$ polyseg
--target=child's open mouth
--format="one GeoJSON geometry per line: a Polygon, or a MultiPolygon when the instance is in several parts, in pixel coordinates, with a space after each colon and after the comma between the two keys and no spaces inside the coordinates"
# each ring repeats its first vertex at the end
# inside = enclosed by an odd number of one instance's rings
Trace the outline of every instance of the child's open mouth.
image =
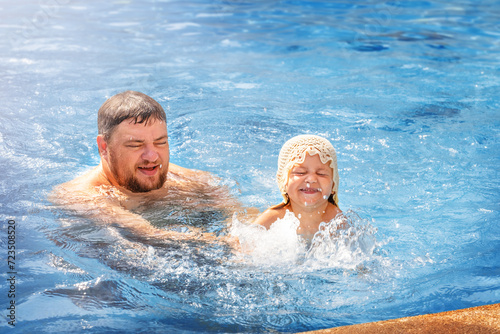
{"type": "Polygon", "coordinates": [[[322,191],[321,188],[312,188],[308,187],[306,188],[300,188],[299,190],[304,193],[307,194],[314,194],[322,191]]]}

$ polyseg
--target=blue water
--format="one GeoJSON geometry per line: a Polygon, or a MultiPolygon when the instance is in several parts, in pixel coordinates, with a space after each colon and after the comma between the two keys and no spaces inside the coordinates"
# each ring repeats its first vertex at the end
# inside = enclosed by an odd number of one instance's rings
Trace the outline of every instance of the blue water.
{"type": "MultiPolygon", "coordinates": [[[[205,1],[53,1],[5,1],[0,4],[0,161],[1,281],[1,330],[24,332],[297,332],[464,308],[500,302],[500,66],[500,3],[496,1],[205,1]],[[150,243],[53,207],[46,198],[53,186],[71,179],[98,164],[96,111],[106,98],[128,89],[141,91],[158,100],[167,112],[172,162],[185,167],[211,171],[245,206],[263,209],[281,200],[274,178],[278,152],[284,142],[296,134],[311,133],[328,137],[337,149],[340,178],[339,203],[353,223],[352,234],[309,250],[290,236],[287,249],[269,253],[234,254],[224,246],[175,242],[150,243]],[[7,324],[7,228],[9,219],[16,221],[16,328],[7,324]],[[280,254],[297,254],[289,258],[280,258],[280,254]]],[[[168,228],[170,220],[190,219],[218,234],[232,233],[226,221],[249,243],[260,240],[238,223],[243,216],[230,217],[218,212],[182,213],[182,208],[167,206],[143,213],[155,224],[168,228]]]]}

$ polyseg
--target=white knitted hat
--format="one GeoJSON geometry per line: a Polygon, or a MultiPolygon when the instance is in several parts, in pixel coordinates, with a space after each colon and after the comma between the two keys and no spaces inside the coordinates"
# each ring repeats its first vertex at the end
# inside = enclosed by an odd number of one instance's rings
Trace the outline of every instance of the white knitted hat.
{"type": "Polygon", "coordinates": [[[314,135],[299,135],[288,140],[283,146],[280,152],[278,161],[277,180],[281,193],[284,198],[284,202],[287,202],[288,198],[286,192],[286,188],[290,171],[294,165],[303,163],[307,153],[311,156],[318,154],[322,163],[324,164],[330,161],[330,166],[333,171],[333,186],[331,190],[335,204],[338,204],[338,191],[339,177],[338,173],[336,152],[332,144],[326,139],[322,137],[314,135]]]}

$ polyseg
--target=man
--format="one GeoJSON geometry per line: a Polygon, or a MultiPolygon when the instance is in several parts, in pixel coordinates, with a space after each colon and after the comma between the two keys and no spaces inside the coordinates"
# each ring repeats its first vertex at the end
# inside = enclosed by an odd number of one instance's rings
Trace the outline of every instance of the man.
{"type": "Polygon", "coordinates": [[[145,237],[165,237],[181,239],[193,237],[190,235],[156,228],[133,210],[156,201],[170,200],[179,202],[186,193],[203,198],[202,202],[191,199],[189,204],[192,209],[207,207],[224,209],[237,203],[222,187],[215,186],[217,180],[209,173],[182,168],[169,162],[169,147],[165,113],[160,104],[147,95],[132,91],[127,91],[109,98],[98,111],[98,129],[97,144],[101,160],[99,165],[85,174],[55,188],[51,197],[52,201],[85,215],[101,221],[117,224],[145,237]]]}

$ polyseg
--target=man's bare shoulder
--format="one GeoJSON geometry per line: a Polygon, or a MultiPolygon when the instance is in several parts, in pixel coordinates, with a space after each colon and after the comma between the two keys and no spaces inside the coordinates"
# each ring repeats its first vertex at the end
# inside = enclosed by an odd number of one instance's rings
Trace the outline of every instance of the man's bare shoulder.
{"type": "Polygon", "coordinates": [[[212,193],[214,192],[218,193],[222,191],[226,192],[229,191],[221,178],[209,172],[181,167],[170,163],[166,185],[166,189],[171,189],[173,188],[182,189],[203,193],[212,193]]]}
{"type": "Polygon", "coordinates": [[[203,206],[210,206],[214,208],[227,210],[232,209],[236,210],[242,205],[232,194],[228,184],[225,180],[209,172],[205,171],[190,169],[178,166],[170,163],[166,184],[161,193],[171,197],[179,194],[190,197],[193,203],[198,203],[203,206]]]}
{"type": "Polygon", "coordinates": [[[184,180],[188,180],[198,182],[203,182],[207,183],[212,181],[218,179],[217,177],[209,172],[198,170],[185,168],[171,163],[169,166],[169,175],[171,178],[179,180],[180,179],[184,180]]]}
{"type": "Polygon", "coordinates": [[[57,204],[68,204],[68,202],[72,202],[80,200],[87,197],[89,198],[100,194],[100,187],[106,184],[99,172],[100,165],[98,166],[77,177],[74,179],[56,186],[49,195],[49,200],[57,204]]]}

